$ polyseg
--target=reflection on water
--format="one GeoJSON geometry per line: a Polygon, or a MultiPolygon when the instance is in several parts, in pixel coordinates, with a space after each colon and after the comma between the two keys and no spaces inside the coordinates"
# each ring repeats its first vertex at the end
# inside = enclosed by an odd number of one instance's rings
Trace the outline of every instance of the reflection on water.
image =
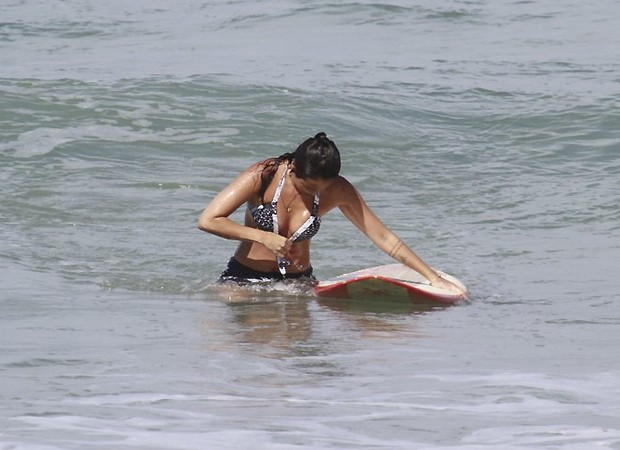
{"type": "Polygon", "coordinates": [[[414,315],[427,313],[431,311],[440,310],[449,307],[441,304],[421,303],[414,303],[408,299],[395,299],[385,300],[373,298],[349,299],[320,298],[316,300],[320,305],[333,310],[340,311],[344,311],[355,314],[356,313],[362,314],[367,313],[390,314],[410,314],[414,315]]]}
{"type": "MultiPolygon", "coordinates": [[[[353,339],[384,339],[423,338],[428,336],[416,329],[416,317],[444,310],[451,307],[437,304],[415,304],[408,300],[344,299],[318,298],[304,288],[300,290],[290,285],[276,286],[269,290],[265,286],[251,287],[236,287],[217,285],[210,290],[226,307],[225,320],[206,319],[205,326],[210,334],[217,333],[225,340],[210,339],[214,351],[213,343],[218,342],[217,349],[245,348],[264,357],[310,357],[330,354],[341,341],[353,339]]],[[[310,364],[321,370],[335,370],[324,366],[325,361],[310,364]]]]}
{"type": "Polygon", "coordinates": [[[317,298],[317,303],[321,308],[329,313],[339,313],[340,317],[345,319],[350,329],[357,332],[361,338],[385,339],[420,338],[427,336],[418,330],[416,324],[415,317],[448,308],[444,305],[430,304],[416,304],[407,299],[392,299],[388,300],[372,299],[351,299],[317,298]]]}
{"type": "Polygon", "coordinates": [[[239,343],[263,344],[268,343],[280,347],[292,347],[295,343],[307,341],[311,336],[311,320],[307,301],[301,299],[297,301],[276,301],[269,303],[259,303],[231,304],[232,319],[241,334],[238,338],[239,343]]]}

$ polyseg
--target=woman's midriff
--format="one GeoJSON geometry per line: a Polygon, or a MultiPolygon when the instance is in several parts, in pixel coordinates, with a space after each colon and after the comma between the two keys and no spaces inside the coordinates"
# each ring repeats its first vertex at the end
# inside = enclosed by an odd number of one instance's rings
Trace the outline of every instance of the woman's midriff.
{"type": "MultiPolygon", "coordinates": [[[[234,255],[235,259],[244,265],[256,271],[267,272],[278,271],[278,266],[274,254],[262,245],[254,242],[241,242],[234,255]]],[[[287,267],[287,273],[302,273],[310,267],[309,246],[309,240],[293,244],[287,258],[291,261],[291,265],[287,267]]]]}

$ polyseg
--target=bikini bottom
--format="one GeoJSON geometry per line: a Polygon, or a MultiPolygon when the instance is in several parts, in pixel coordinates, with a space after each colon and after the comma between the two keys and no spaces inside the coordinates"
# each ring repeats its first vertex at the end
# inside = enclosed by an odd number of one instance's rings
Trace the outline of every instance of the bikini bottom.
{"type": "Polygon", "coordinates": [[[257,282],[278,281],[292,279],[297,280],[301,279],[304,281],[317,282],[313,274],[313,268],[310,266],[306,271],[295,273],[287,273],[283,275],[278,271],[271,271],[265,272],[255,270],[242,264],[233,257],[229,261],[226,268],[219,278],[218,282],[227,282],[248,283],[257,282]]]}

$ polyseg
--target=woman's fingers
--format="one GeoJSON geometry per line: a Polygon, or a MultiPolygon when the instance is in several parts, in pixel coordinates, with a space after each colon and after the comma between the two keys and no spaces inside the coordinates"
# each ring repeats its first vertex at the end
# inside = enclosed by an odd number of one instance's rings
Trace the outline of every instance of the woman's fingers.
{"type": "Polygon", "coordinates": [[[451,282],[440,277],[439,279],[435,280],[432,284],[432,286],[452,291],[460,294],[464,294],[465,292],[458,286],[451,282]]]}
{"type": "Polygon", "coordinates": [[[279,235],[275,233],[270,233],[268,239],[265,240],[264,245],[271,251],[276,255],[280,257],[286,257],[291,248],[293,244],[291,240],[279,235]]]}

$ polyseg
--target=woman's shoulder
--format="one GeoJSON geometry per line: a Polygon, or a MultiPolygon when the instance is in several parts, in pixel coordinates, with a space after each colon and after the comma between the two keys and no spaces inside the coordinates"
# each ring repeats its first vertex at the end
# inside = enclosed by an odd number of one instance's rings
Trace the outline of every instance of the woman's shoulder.
{"type": "Polygon", "coordinates": [[[264,170],[266,166],[270,165],[272,163],[272,159],[266,159],[264,160],[258,161],[252,164],[248,167],[247,167],[245,171],[248,172],[260,172],[264,170]]]}
{"type": "Polygon", "coordinates": [[[256,162],[245,168],[240,174],[241,177],[248,176],[256,177],[260,178],[261,176],[273,163],[271,159],[267,159],[260,161],[256,162]]]}
{"type": "Polygon", "coordinates": [[[338,206],[342,204],[350,202],[353,199],[357,197],[358,193],[354,186],[343,176],[339,175],[321,195],[321,200],[325,199],[328,202],[333,206],[338,206]]]}
{"type": "Polygon", "coordinates": [[[355,187],[342,175],[338,175],[334,181],[329,187],[330,191],[335,193],[348,194],[355,191],[355,187]]]}

